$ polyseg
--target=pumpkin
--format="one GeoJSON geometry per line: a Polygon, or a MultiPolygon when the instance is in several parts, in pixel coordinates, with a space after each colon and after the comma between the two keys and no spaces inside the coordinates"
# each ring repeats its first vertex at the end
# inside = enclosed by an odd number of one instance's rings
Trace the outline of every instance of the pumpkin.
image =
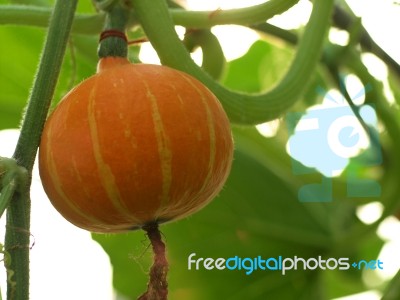
{"type": "Polygon", "coordinates": [[[45,125],[39,149],[39,170],[44,189],[54,207],[70,222],[84,229],[94,232],[121,232],[140,228],[150,223],[161,223],[182,218],[200,210],[220,192],[230,171],[233,154],[233,143],[229,121],[217,98],[200,82],[187,74],[168,67],[148,64],[132,64],[125,58],[107,57],[100,60],[98,72],[78,85],[65,96],[50,115],[45,125]]]}

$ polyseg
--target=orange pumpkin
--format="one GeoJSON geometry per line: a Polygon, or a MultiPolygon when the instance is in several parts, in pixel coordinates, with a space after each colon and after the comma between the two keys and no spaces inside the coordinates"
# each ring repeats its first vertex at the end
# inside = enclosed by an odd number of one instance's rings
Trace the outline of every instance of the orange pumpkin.
{"type": "Polygon", "coordinates": [[[98,73],[84,81],[66,95],[47,120],[39,149],[39,170],[44,189],[55,208],[69,221],[79,227],[96,232],[117,232],[136,229],[153,222],[161,223],[182,218],[199,210],[212,200],[220,191],[230,171],[233,153],[233,143],[228,118],[216,97],[202,84],[191,76],[168,67],[144,64],[132,64],[124,58],[107,57],[100,60],[98,73]]]}

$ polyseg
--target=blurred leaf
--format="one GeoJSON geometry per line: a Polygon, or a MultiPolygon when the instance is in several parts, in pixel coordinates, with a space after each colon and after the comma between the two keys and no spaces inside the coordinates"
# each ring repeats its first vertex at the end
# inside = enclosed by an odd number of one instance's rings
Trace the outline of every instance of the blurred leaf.
{"type": "Polygon", "coordinates": [[[390,88],[394,96],[395,102],[396,100],[397,105],[400,105],[400,78],[396,75],[391,72],[389,72],[388,80],[390,88]]]}
{"type": "Polygon", "coordinates": [[[250,93],[260,92],[271,87],[278,82],[285,72],[291,61],[292,56],[292,52],[287,48],[282,49],[275,46],[264,41],[259,40],[255,42],[244,56],[228,63],[227,65],[225,78],[223,78],[222,83],[226,86],[232,89],[250,93]]]}
{"type": "Polygon", "coordinates": [[[399,271],[390,283],[385,291],[384,295],[381,300],[395,300],[399,299],[400,295],[400,271],[399,271]]]}
{"type": "Polygon", "coordinates": [[[14,128],[19,126],[23,108],[27,100],[37,65],[44,38],[44,30],[35,28],[14,27],[0,26],[0,34],[2,41],[0,48],[0,129],[9,128],[14,128]]]}
{"type": "Polygon", "coordinates": [[[53,100],[52,106],[55,106],[65,94],[75,86],[85,79],[95,74],[97,65],[97,37],[86,37],[78,35],[73,35],[70,40],[66,55],[64,59],[63,66],[53,100]]]}
{"type": "MultiPolygon", "coordinates": [[[[26,104],[39,60],[46,30],[38,28],[19,27],[9,26],[0,26],[0,33],[2,41],[0,48],[0,129],[11,128],[16,128],[19,126],[23,111],[26,104]]],[[[59,101],[71,88],[84,79],[95,73],[97,62],[97,37],[89,37],[76,35],[71,38],[70,45],[66,55],[54,98],[53,105],[59,101]]]]}
{"type": "Polygon", "coordinates": [[[96,11],[92,0],[90,1],[79,1],[78,4],[77,11],[81,13],[94,13],[96,11]]]}
{"type": "MultiPolygon", "coordinates": [[[[326,288],[327,293],[330,299],[347,296],[351,294],[360,293],[366,290],[367,287],[363,279],[366,272],[376,272],[371,270],[360,270],[352,268],[344,272],[339,270],[335,270],[331,272],[324,272],[325,282],[327,283],[326,288]]],[[[367,261],[380,259],[378,256],[384,244],[383,240],[379,238],[376,234],[372,234],[368,239],[364,241],[355,248],[349,247],[349,249],[344,249],[340,252],[336,254],[338,256],[349,257],[349,263],[358,262],[362,259],[367,261]]]]}
{"type": "Polygon", "coordinates": [[[92,234],[93,239],[100,243],[109,256],[114,270],[113,275],[113,286],[121,295],[132,296],[128,299],[136,299],[134,295],[138,296],[146,290],[147,274],[151,261],[150,251],[147,251],[149,243],[146,238],[143,232],[133,232],[135,233],[110,235],[92,234]]]}

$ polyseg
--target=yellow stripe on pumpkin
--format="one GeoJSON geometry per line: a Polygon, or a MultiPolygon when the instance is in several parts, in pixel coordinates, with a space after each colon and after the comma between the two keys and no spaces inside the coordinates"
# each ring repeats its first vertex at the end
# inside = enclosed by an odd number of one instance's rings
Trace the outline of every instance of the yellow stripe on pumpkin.
{"type": "Polygon", "coordinates": [[[158,154],[159,154],[161,172],[162,176],[162,193],[160,197],[160,207],[162,207],[169,203],[170,197],[169,195],[170,191],[172,175],[171,167],[172,155],[170,147],[170,142],[167,134],[166,134],[157,102],[157,99],[151,91],[149,87],[145,81],[143,81],[146,88],[146,95],[149,100],[151,105],[151,109],[152,117],[154,125],[154,129],[156,137],[158,154]]]}
{"type": "Polygon", "coordinates": [[[116,181],[111,169],[104,160],[102,156],[101,151],[97,122],[95,114],[96,114],[95,106],[96,94],[95,95],[97,82],[91,92],[89,96],[88,107],[88,120],[90,133],[92,141],[94,157],[96,162],[99,173],[99,177],[101,181],[103,187],[109,199],[113,205],[116,211],[123,216],[126,216],[128,220],[137,221],[132,215],[124,204],[121,197],[119,190],[117,186],[116,181]]]}
{"type": "MultiPolygon", "coordinates": [[[[47,156],[48,175],[51,176],[51,181],[56,192],[60,198],[62,198],[65,204],[73,214],[75,214],[81,218],[83,224],[86,223],[99,224],[103,222],[93,216],[87,211],[83,212],[81,208],[70,200],[64,192],[62,186],[62,182],[58,173],[56,165],[51,148],[51,147],[47,146],[47,153],[46,158],[47,156]]],[[[51,132],[51,127],[47,133],[49,137],[48,141],[50,142],[51,132]]],[[[63,211],[66,213],[68,212],[63,211]]]]}
{"type": "Polygon", "coordinates": [[[193,80],[183,73],[179,73],[193,88],[200,96],[201,101],[204,106],[206,113],[206,117],[210,144],[209,155],[209,162],[208,167],[207,174],[204,180],[204,183],[202,187],[199,192],[201,193],[209,184],[213,174],[213,170],[215,162],[216,154],[216,134],[215,129],[214,118],[210,108],[207,101],[207,95],[204,94],[202,90],[201,90],[194,84],[193,80]]]}

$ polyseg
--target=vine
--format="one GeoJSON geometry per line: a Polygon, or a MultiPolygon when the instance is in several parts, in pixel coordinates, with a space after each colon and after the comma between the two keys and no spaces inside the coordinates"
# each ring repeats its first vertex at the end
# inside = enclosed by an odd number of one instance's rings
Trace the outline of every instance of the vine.
{"type": "Polygon", "coordinates": [[[197,78],[210,88],[221,102],[230,119],[233,123],[250,125],[265,122],[276,118],[296,102],[304,91],[312,75],[319,60],[326,34],[330,24],[330,18],[334,0],[315,0],[311,16],[299,45],[296,55],[286,75],[278,85],[267,93],[259,95],[247,95],[228,90],[214,81],[211,77],[206,74],[195,64],[177,36],[173,26],[173,22],[166,4],[163,0],[146,1],[132,0],[133,6],[144,30],[160,58],[162,63],[190,74],[197,78]]]}
{"type": "MultiPolygon", "coordinates": [[[[170,13],[175,25],[180,25],[189,28],[210,28],[216,25],[224,25],[229,24],[242,25],[259,30],[266,31],[273,35],[293,43],[298,39],[293,40],[293,34],[267,23],[263,23],[274,16],[282,13],[297,3],[299,0],[288,0],[284,1],[272,0],[259,5],[238,9],[215,11],[187,11],[181,8],[174,6],[169,9],[170,13]]],[[[8,25],[6,24],[47,27],[51,12],[51,8],[31,5],[0,5],[0,25],[8,25]]],[[[76,14],[73,21],[72,32],[78,34],[96,35],[102,31],[106,16],[103,12],[93,14],[76,14]]],[[[400,75],[400,65],[378,45],[375,43],[366,30],[362,27],[360,44],[364,49],[373,53],[383,60],[400,75]]],[[[341,29],[348,30],[355,19],[338,6],[336,4],[333,15],[333,21],[335,26],[341,29]]],[[[131,12],[128,23],[130,27],[138,24],[136,14],[131,12]]]]}
{"type": "Polygon", "coordinates": [[[8,178],[8,182],[2,192],[2,197],[11,198],[7,210],[7,218],[5,244],[5,250],[9,255],[9,266],[7,270],[9,278],[14,273],[12,281],[8,281],[7,295],[9,300],[29,300],[29,254],[30,232],[30,197],[29,197],[31,174],[44,123],[46,119],[49,106],[51,102],[64,55],[76,6],[77,0],[66,1],[58,0],[55,5],[54,11],[51,18],[47,38],[28,103],[25,116],[22,124],[20,136],[13,156],[17,164],[27,172],[26,181],[17,193],[14,181],[19,179],[16,175],[8,178]]]}
{"type": "MultiPolygon", "coordinates": [[[[193,12],[180,9],[171,9],[171,14],[176,25],[186,26],[193,28],[209,28],[215,25],[232,24],[248,24],[264,22],[266,20],[284,12],[300,0],[272,0],[262,4],[250,7],[215,12],[211,11],[193,12]]],[[[0,24],[10,24],[47,27],[51,13],[51,9],[45,7],[21,5],[0,5],[0,24]]],[[[72,30],[73,33],[86,34],[97,34],[102,31],[105,20],[105,13],[100,13],[96,14],[77,14],[74,19],[72,30]]],[[[136,13],[132,11],[129,22],[130,26],[137,25],[136,13]]],[[[104,1],[105,5],[98,7],[101,11],[108,2],[104,1]]]]}
{"type": "MultiPolygon", "coordinates": [[[[0,25],[4,25],[9,24],[31,26],[44,27],[48,27],[52,12],[52,8],[30,5],[0,5],[0,25]]],[[[73,21],[72,32],[82,34],[97,34],[102,30],[105,19],[105,15],[100,13],[99,14],[83,15],[75,15],[73,21]]]]}
{"type": "MultiPolygon", "coordinates": [[[[206,11],[187,11],[174,8],[170,9],[170,13],[173,20],[176,25],[193,28],[209,28],[218,25],[234,24],[241,25],[249,25],[263,22],[271,18],[276,15],[284,12],[300,1],[298,0],[272,0],[261,4],[249,7],[228,10],[206,11]]],[[[139,11],[138,16],[142,15],[139,11]]]]}
{"type": "Polygon", "coordinates": [[[197,47],[200,47],[202,51],[202,56],[203,58],[201,68],[210,75],[213,79],[218,81],[222,76],[226,63],[226,59],[224,55],[223,50],[221,46],[217,37],[210,30],[204,29],[190,29],[186,31],[186,33],[183,42],[187,48],[189,52],[193,52],[197,47]]]}

